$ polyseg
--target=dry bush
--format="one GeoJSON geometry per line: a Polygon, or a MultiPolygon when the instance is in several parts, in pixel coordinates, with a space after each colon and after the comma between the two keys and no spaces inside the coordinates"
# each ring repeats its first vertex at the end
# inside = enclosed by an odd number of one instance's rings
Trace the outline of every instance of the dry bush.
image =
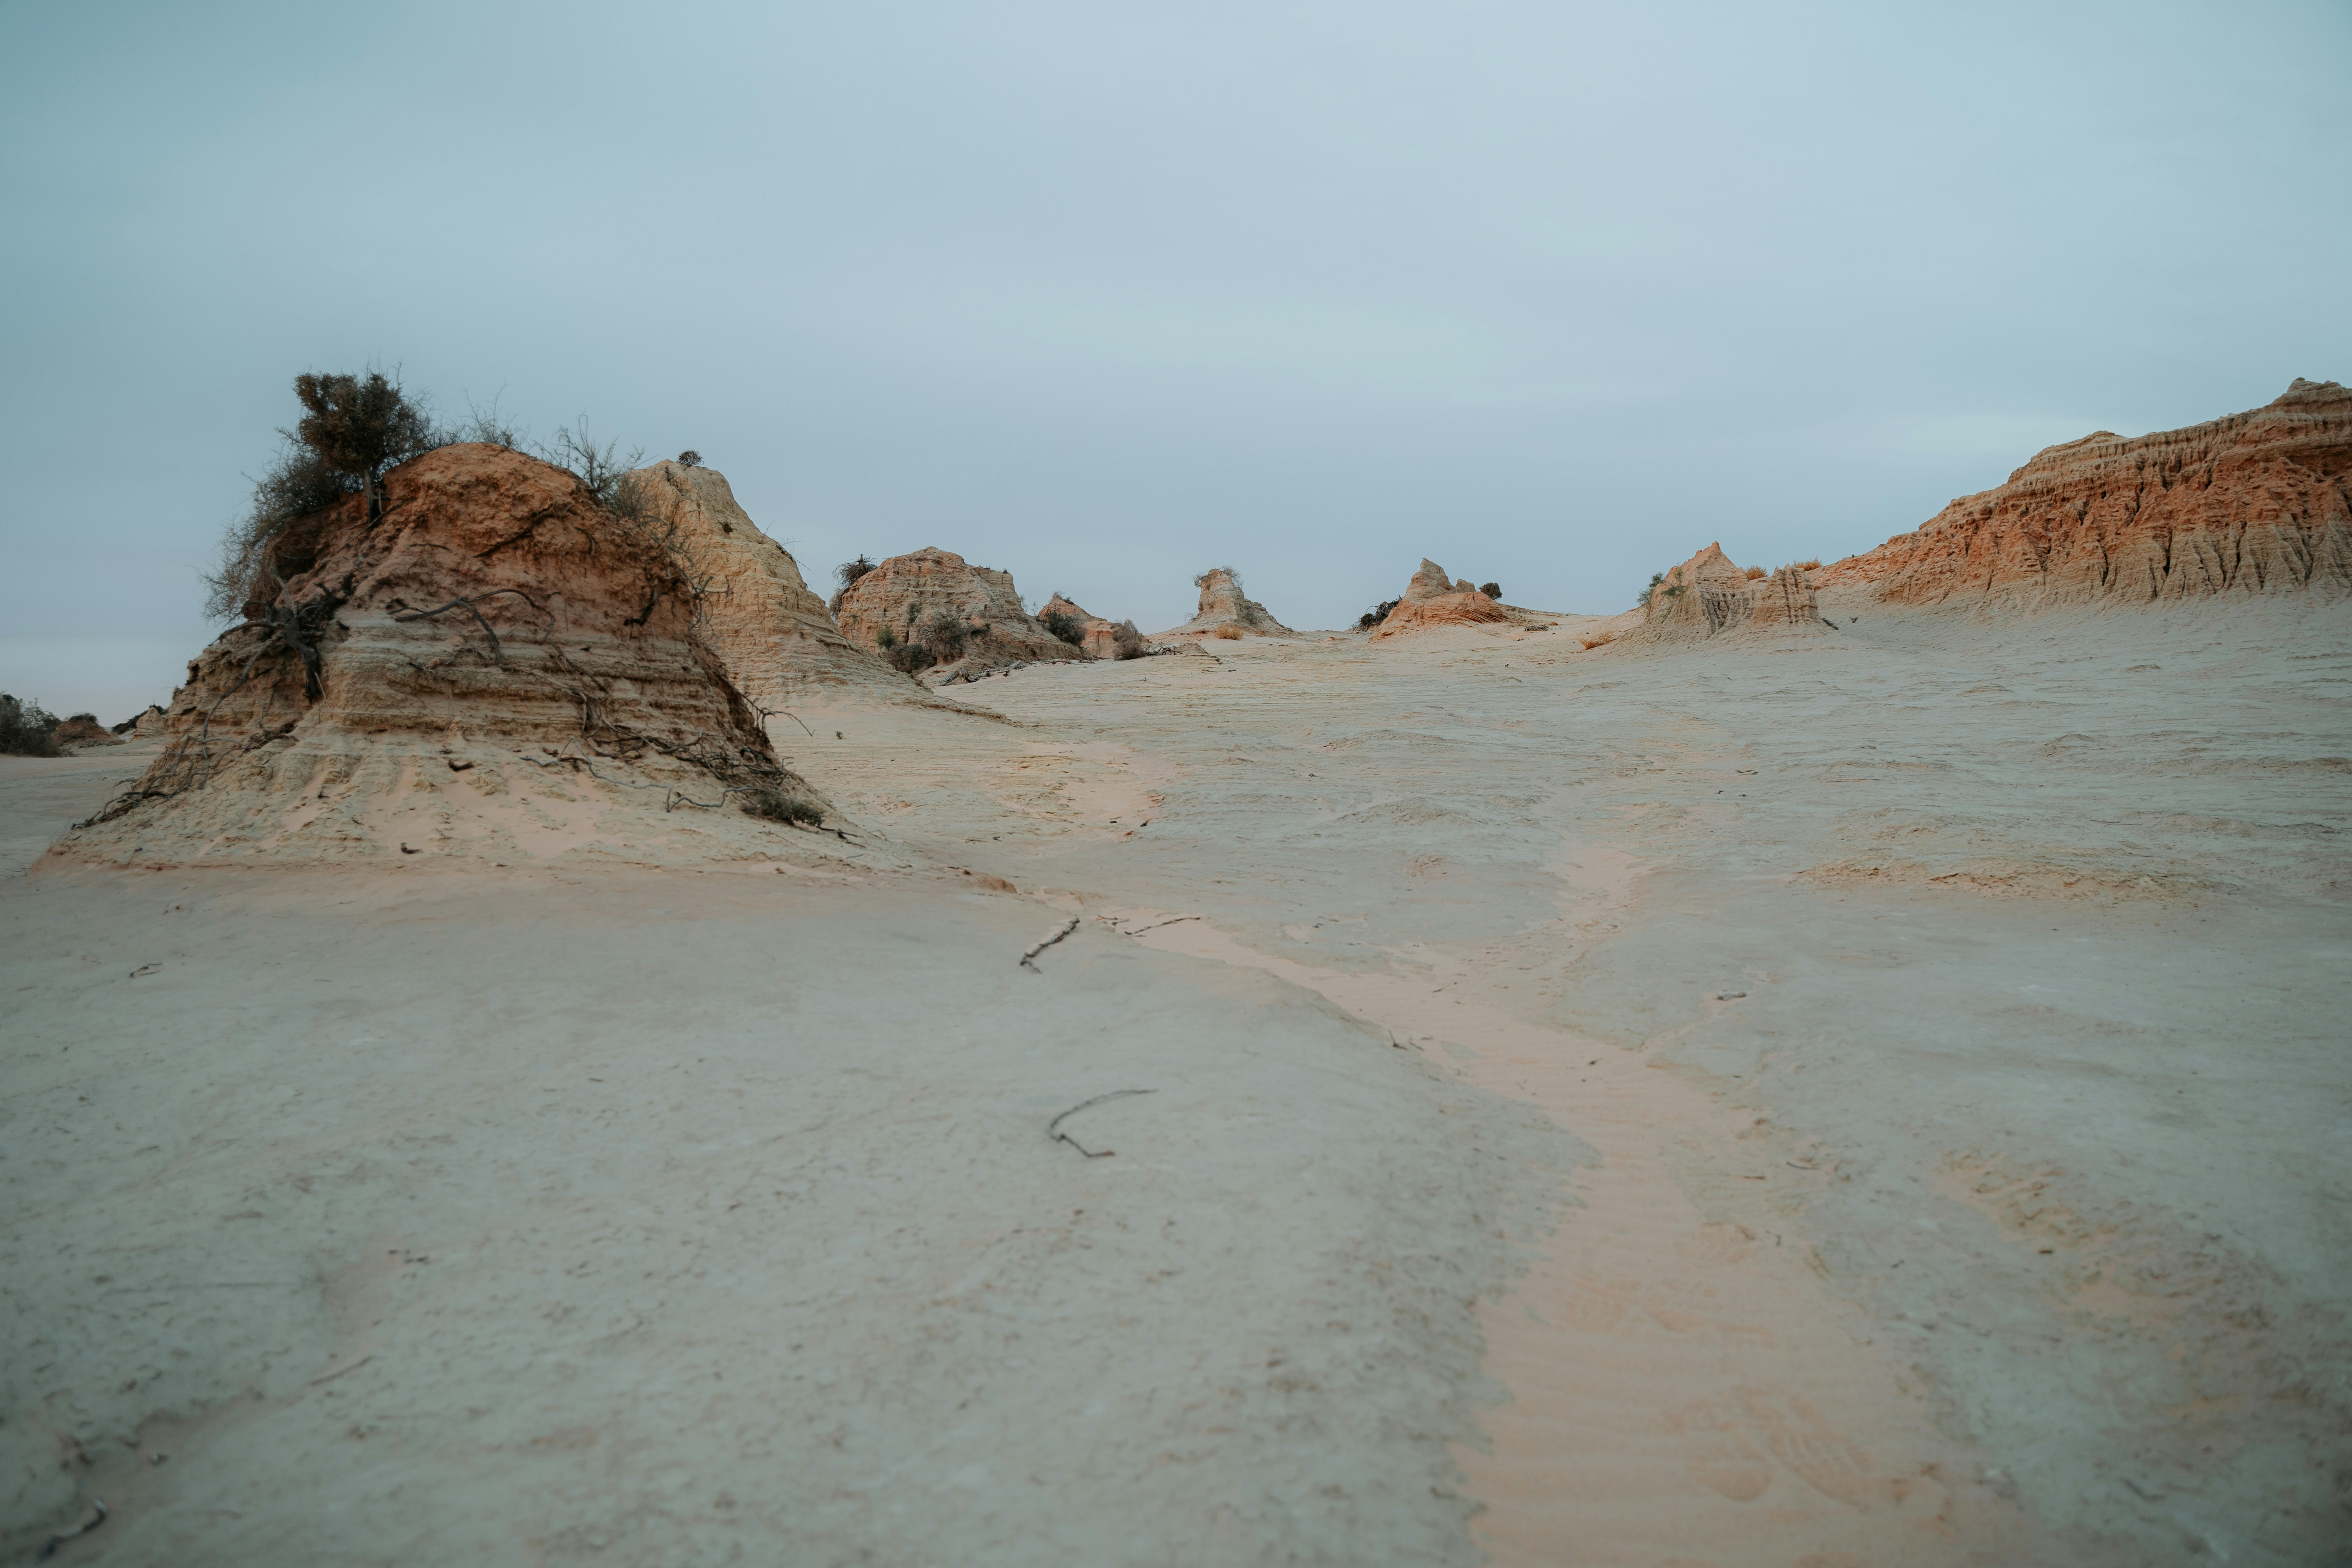
{"type": "Polygon", "coordinates": [[[1142,635],[1130,618],[1115,624],[1112,633],[1115,659],[1125,660],[1145,657],[1150,650],[1142,635]]]}
{"type": "Polygon", "coordinates": [[[1221,640],[1243,640],[1244,634],[1239,626],[1226,623],[1216,627],[1213,636],[1221,640]]]}
{"type": "Polygon", "coordinates": [[[1807,560],[1793,563],[1797,569],[1809,572],[1820,570],[1822,564],[1819,558],[1811,558],[1807,560]]]}
{"type": "Polygon", "coordinates": [[[1196,588],[1205,586],[1210,577],[1215,572],[1221,571],[1227,575],[1236,595],[1243,593],[1242,576],[1230,565],[1213,569],[1197,575],[1192,582],[1196,588]]]}
{"type": "Polygon", "coordinates": [[[772,788],[757,788],[743,793],[740,798],[740,808],[748,815],[764,819],[785,823],[804,823],[813,826],[823,825],[822,810],[809,802],[772,788]]]}
{"type": "Polygon", "coordinates": [[[290,564],[298,574],[307,563],[291,560],[296,526],[350,494],[365,494],[370,522],[381,513],[381,476],[389,468],[446,440],[432,426],[423,402],[409,399],[396,380],[373,371],[365,376],[305,374],[295,378],[294,390],[305,412],[295,429],[279,431],[283,444],[278,458],[257,482],[248,513],[224,531],[215,568],[205,574],[206,617],[220,621],[275,601],[277,584],[290,564]]]}
{"type": "Polygon", "coordinates": [[[1579,634],[1579,639],[1583,648],[1588,651],[1604,646],[1615,640],[1617,634],[1613,629],[1579,634]]]}
{"type": "Polygon", "coordinates": [[[1381,624],[1402,601],[1392,599],[1381,603],[1361,616],[1358,623],[1358,629],[1369,630],[1381,624]]]}
{"type": "Polygon", "coordinates": [[[885,646],[882,657],[895,668],[913,676],[939,661],[930,648],[919,641],[896,641],[892,643],[885,646]]]}
{"type": "Polygon", "coordinates": [[[965,617],[955,612],[943,610],[936,613],[924,625],[923,637],[936,652],[941,662],[950,661],[965,654],[971,633],[965,617]]]}
{"type": "Polygon", "coordinates": [[[1756,565],[1752,565],[1745,569],[1745,576],[1749,580],[1760,580],[1766,578],[1769,574],[1765,568],[1756,565]]]}
{"type": "Polygon", "coordinates": [[[1058,640],[1075,647],[1083,644],[1085,632],[1084,624],[1076,617],[1061,611],[1051,611],[1041,617],[1041,623],[1049,633],[1058,640]]]}
{"type": "Polygon", "coordinates": [[[0,693],[0,754],[52,757],[64,754],[54,735],[59,721],[35,701],[0,693]]]}
{"type": "Polygon", "coordinates": [[[1489,582],[1480,585],[1478,591],[1490,599],[1499,602],[1503,594],[1498,582],[1489,582]]]}

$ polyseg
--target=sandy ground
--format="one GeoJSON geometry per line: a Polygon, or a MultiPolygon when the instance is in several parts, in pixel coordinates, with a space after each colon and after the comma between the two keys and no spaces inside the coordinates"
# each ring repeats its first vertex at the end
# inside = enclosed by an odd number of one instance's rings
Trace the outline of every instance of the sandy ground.
{"type": "MultiPolygon", "coordinates": [[[[6,951],[0,1269],[7,1548],[113,1510],[58,1562],[1454,1562],[1835,1568],[1898,1563],[2336,1563],[2352,1531],[2351,1126],[2344,1052],[2351,957],[2352,611],[2290,604],[1986,622],[1864,612],[1834,637],[1587,654],[1560,631],[1217,646],[1217,657],[1038,668],[955,689],[1013,723],[905,709],[805,706],[774,731],[793,763],[868,831],[870,867],[13,874],[0,888],[6,951]],[[1080,928],[1027,972],[1013,960],[1073,912],[1080,928]]],[[[122,769],[120,753],[0,769],[0,834],[15,868],[122,769]]]]}

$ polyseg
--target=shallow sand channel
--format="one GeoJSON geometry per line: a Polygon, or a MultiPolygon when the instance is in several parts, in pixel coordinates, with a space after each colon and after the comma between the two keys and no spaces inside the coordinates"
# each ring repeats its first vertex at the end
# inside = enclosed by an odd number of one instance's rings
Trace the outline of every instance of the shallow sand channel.
{"type": "MultiPolygon", "coordinates": [[[[2007,622],[1868,616],[1834,639],[1587,655],[1559,632],[1218,646],[1219,656],[1033,668],[955,691],[1013,720],[806,704],[778,745],[869,833],[874,869],[36,872],[6,881],[5,1349],[10,1543],[35,1547],[95,1492],[115,1515],[57,1555],[118,1562],[1357,1562],[1781,1565],[2326,1562],[2347,1530],[2347,1087],[2352,618],[2339,608],[2239,607],[2007,622]],[[1081,926],[1027,972],[1013,958],[1075,912],[1081,926]]],[[[0,778],[0,800],[30,822],[62,786],[29,763],[0,778]]]]}

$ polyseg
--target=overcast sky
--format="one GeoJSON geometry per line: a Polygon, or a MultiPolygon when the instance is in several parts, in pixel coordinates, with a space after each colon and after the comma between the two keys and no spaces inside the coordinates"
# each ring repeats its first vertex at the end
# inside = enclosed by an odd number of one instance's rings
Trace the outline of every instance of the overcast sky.
{"type": "Polygon", "coordinates": [[[575,417],[655,457],[697,447],[816,584],[848,555],[939,545],[1152,630],[1190,616],[1194,573],[1226,563],[1289,625],[1328,627],[1399,592],[1422,555],[1537,607],[1613,613],[1656,571],[1716,538],[1740,564],[1849,553],[1910,528],[2059,439],[2172,427],[2269,402],[2294,377],[2352,380],[2352,4],[1855,5],[146,5],[0,3],[0,687],[111,721],[162,699],[207,637],[195,574],[294,416],[293,374],[383,363],[447,415],[489,400],[543,436],[575,417]]]}

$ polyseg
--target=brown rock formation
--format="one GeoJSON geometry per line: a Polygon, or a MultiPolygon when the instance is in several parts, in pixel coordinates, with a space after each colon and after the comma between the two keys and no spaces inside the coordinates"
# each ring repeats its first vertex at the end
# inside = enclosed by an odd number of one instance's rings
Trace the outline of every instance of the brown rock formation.
{"type": "Polygon", "coordinates": [[[1752,607],[1749,624],[1759,628],[1786,627],[1810,630],[1822,624],[1816,595],[1806,570],[1792,564],[1775,569],[1768,579],[1752,582],[1749,592],[1752,607]]]}
{"type": "Polygon", "coordinates": [[[843,637],[822,601],[807,586],[793,556],[757,527],[739,505],[724,475],[709,468],[664,460],[636,473],[703,587],[701,634],[719,658],[735,687],[757,708],[780,712],[812,687],[852,688],[886,698],[929,700],[921,685],[843,637]]]}
{"type": "Polygon", "coordinates": [[[2104,431],[2042,451],[1996,489],[1956,500],[1919,530],[1822,570],[1814,580],[1823,589],[1865,590],[1874,598],[1917,605],[1993,599],[2053,603],[2130,603],[2310,589],[2339,595],[2352,591],[2352,393],[2337,384],[2297,381],[2272,405],[2183,429],[2126,439],[2104,431]]]}
{"type": "Polygon", "coordinates": [[[1767,577],[1750,577],[1712,542],[1654,584],[1641,623],[1611,640],[1623,646],[1700,640],[1727,631],[1744,630],[1826,636],[1808,573],[1801,567],[1783,566],[1767,577]]]}
{"type": "Polygon", "coordinates": [[[1063,616],[1079,624],[1082,640],[1076,646],[1089,658],[1097,659],[1116,657],[1118,626],[1108,619],[1092,614],[1057,592],[1039,611],[1036,617],[1041,625],[1048,623],[1055,616],[1063,616]]]}
{"type": "Polygon", "coordinates": [[[1397,605],[1372,632],[1370,640],[1376,641],[1438,626],[1509,623],[1516,618],[1513,613],[1465,581],[1452,580],[1442,567],[1424,557],[1397,605]]]}
{"type": "Polygon", "coordinates": [[[643,858],[658,840],[665,858],[751,855],[787,830],[744,816],[739,790],[813,801],[805,784],[781,766],[759,721],[696,629],[698,605],[688,564],[652,527],[615,518],[571,473],[500,447],[466,444],[427,453],[385,476],[383,516],[371,528],[356,496],[293,525],[276,546],[284,590],[194,659],[165,721],[168,745],[137,784],[58,847],[70,856],[173,862],[466,853],[510,862],[572,855],[643,858]]]}
{"type": "Polygon", "coordinates": [[[1502,604],[1465,579],[1452,580],[1442,566],[1424,557],[1393,609],[1372,631],[1369,640],[1375,641],[1444,626],[1529,625],[1551,619],[1546,613],[1502,604]]]}
{"type": "Polygon", "coordinates": [[[1219,627],[1232,626],[1246,635],[1289,637],[1299,635],[1275,619],[1263,605],[1244,596],[1239,576],[1230,568],[1220,567],[1208,571],[1194,580],[1201,593],[1194,618],[1160,637],[1196,637],[1214,634],[1219,627]]]}
{"type": "Polygon", "coordinates": [[[887,629],[894,641],[907,641],[940,613],[961,617],[972,638],[968,654],[956,666],[978,670],[1021,661],[1034,662],[1084,658],[1082,651],[1058,640],[1024,609],[1010,573],[969,565],[960,555],[932,547],[885,560],[842,594],[839,622],[842,635],[858,647],[880,652],[882,633],[887,629]]]}
{"type": "Polygon", "coordinates": [[[122,738],[98,722],[93,715],[80,714],[61,721],[53,732],[53,740],[61,746],[116,745],[125,743],[122,738]]]}

